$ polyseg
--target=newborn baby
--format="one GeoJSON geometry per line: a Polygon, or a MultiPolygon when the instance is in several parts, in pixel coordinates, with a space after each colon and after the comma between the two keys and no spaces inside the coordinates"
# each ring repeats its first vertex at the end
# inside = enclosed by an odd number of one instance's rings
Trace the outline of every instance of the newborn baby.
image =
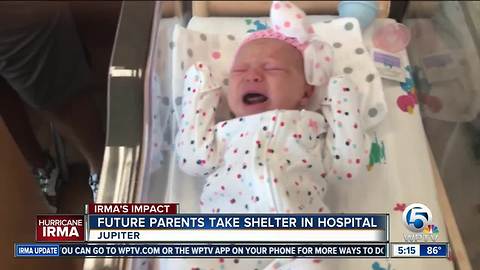
{"type": "MultiPolygon", "coordinates": [[[[359,105],[359,91],[350,81],[341,76],[330,78],[320,113],[302,109],[308,102],[316,88],[307,82],[303,54],[305,49],[297,41],[272,30],[254,33],[242,44],[237,53],[230,74],[230,85],[227,98],[229,106],[236,118],[215,124],[215,114],[221,95],[221,89],[204,63],[198,63],[186,71],[184,98],[180,129],[176,142],[180,166],[188,174],[207,177],[207,182],[202,193],[200,203],[202,212],[222,213],[264,212],[284,213],[299,212],[324,212],[329,211],[323,200],[326,189],[326,179],[337,180],[352,180],[357,176],[365,158],[364,135],[361,127],[359,105]]],[[[325,66],[331,65],[331,49],[322,43],[314,49],[326,51],[324,60],[312,68],[322,73],[329,73],[325,66]]]]}
{"type": "MultiPolygon", "coordinates": [[[[185,75],[181,121],[176,139],[176,151],[181,169],[191,175],[206,177],[206,183],[202,192],[200,204],[202,213],[296,213],[301,212],[316,213],[329,211],[323,200],[326,190],[326,182],[342,180],[349,181],[359,177],[367,156],[359,111],[360,99],[358,88],[343,76],[331,77],[333,55],[331,47],[315,38],[311,31],[302,31],[302,24],[295,24],[286,16],[274,17],[277,7],[282,7],[300,20],[305,13],[299,13],[290,2],[273,2],[271,12],[273,29],[253,33],[240,45],[231,68],[227,96],[228,105],[236,118],[216,123],[216,114],[222,93],[220,85],[205,63],[197,63],[188,69],[185,75]],[[321,109],[317,112],[304,109],[313,97],[321,99],[321,109]]],[[[326,260],[296,259],[221,259],[209,260],[181,259],[164,260],[164,269],[261,269],[265,270],[308,269],[336,269],[335,260],[326,260]]]]}

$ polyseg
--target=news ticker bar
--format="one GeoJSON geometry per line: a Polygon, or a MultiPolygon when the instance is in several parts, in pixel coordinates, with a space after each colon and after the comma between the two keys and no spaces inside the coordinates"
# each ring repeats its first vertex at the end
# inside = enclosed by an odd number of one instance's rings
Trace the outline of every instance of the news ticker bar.
{"type": "Polygon", "coordinates": [[[345,243],[341,244],[333,243],[311,244],[272,243],[266,244],[261,243],[255,244],[248,243],[224,244],[87,244],[67,244],[63,243],[55,244],[23,243],[14,245],[15,257],[149,257],[184,258],[203,257],[207,258],[228,257],[249,257],[256,258],[279,257],[298,257],[341,258],[432,258],[449,257],[448,243],[384,243],[380,244],[358,243],[345,243]]]}
{"type": "Polygon", "coordinates": [[[264,244],[252,244],[248,243],[236,244],[130,244],[54,244],[25,243],[21,244],[15,244],[15,257],[152,257],[175,258],[192,258],[196,257],[209,258],[235,257],[264,258],[273,257],[277,258],[286,257],[317,257],[354,258],[387,258],[389,255],[388,243],[377,244],[359,243],[354,243],[336,244],[332,243],[318,244],[296,244],[286,243],[264,244]]]}

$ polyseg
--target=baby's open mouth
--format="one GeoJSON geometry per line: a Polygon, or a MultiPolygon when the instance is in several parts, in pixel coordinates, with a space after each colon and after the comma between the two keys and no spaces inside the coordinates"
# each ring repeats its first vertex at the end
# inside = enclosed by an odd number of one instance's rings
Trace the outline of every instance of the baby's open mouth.
{"type": "Polygon", "coordinates": [[[243,102],[248,105],[258,104],[266,102],[268,99],[268,97],[262,94],[256,93],[249,93],[243,96],[243,102]]]}

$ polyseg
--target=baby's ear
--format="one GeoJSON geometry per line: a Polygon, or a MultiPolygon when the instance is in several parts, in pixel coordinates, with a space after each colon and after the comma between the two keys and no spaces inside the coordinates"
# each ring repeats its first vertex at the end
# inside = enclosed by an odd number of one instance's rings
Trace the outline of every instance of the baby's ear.
{"type": "Polygon", "coordinates": [[[314,92],[314,86],[307,84],[305,84],[304,91],[304,96],[302,98],[301,103],[302,107],[304,107],[308,104],[309,100],[312,96],[314,92]]]}
{"type": "Polygon", "coordinates": [[[307,83],[306,85],[305,83],[305,86],[304,97],[309,98],[313,95],[314,91],[314,86],[307,83]]]}

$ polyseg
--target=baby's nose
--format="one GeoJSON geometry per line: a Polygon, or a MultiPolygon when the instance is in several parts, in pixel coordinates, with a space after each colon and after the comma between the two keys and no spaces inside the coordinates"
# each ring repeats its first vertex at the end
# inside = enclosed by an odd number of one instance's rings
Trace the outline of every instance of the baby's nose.
{"type": "Polygon", "coordinates": [[[246,81],[251,82],[259,82],[263,81],[263,74],[257,70],[256,69],[252,69],[248,71],[246,75],[246,81]]]}

